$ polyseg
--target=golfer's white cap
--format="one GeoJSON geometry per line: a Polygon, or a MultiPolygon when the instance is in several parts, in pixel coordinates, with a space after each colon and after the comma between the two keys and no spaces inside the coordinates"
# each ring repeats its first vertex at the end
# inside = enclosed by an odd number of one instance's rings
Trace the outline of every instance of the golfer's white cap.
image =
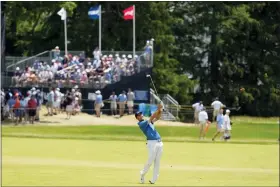
{"type": "Polygon", "coordinates": [[[230,109],[229,111],[227,108],[226,113],[230,113],[230,109]]]}
{"type": "Polygon", "coordinates": [[[139,55],[135,55],[135,58],[139,57],[137,56],[139,55]]]}
{"type": "Polygon", "coordinates": [[[18,67],[16,67],[17,72],[19,70],[21,69],[18,67]]]}
{"type": "Polygon", "coordinates": [[[125,58],[127,56],[123,54],[122,57],[123,58],[125,58]]]}
{"type": "Polygon", "coordinates": [[[128,58],[132,58],[132,55],[130,54],[129,53],[128,58]]]}
{"type": "Polygon", "coordinates": [[[108,56],[111,58],[114,56],[111,54],[108,56]]]}
{"type": "Polygon", "coordinates": [[[58,91],[60,91],[60,88],[55,89],[58,91]]]}
{"type": "Polygon", "coordinates": [[[77,89],[78,87],[78,85],[77,85],[73,88],[77,89]]]}
{"type": "Polygon", "coordinates": [[[54,63],[57,61],[54,59],[51,61],[54,63]]]}
{"type": "Polygon", "coordinates": [[[101,94],[100,90],[98,90],[94,93],[98,94],[101,94]]]}
{"type": "Polygon", "coordinates": [[[31,90],[31,91],[35,91],[36,90],[34,86],[31,90]]]}
{"type": "Polygon", "coordinates": [[[116,57],[119,57],[119,54],[115,54],[116,57]]]}

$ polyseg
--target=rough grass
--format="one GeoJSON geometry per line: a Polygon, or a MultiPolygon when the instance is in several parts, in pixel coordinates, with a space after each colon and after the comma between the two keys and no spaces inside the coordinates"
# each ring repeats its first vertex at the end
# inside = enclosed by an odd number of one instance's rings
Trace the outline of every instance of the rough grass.
{"type": "MultiPolygon", "coordinates": [[[[114,140],[143,140],[144,136],[137,126],[117,126],[103,125],[98,126],[93,126],[5,126],[2,130],[2,136],[7,137],[31,137],[54,138],[81,139],[91,139],[114,140]]],[[[279,136],[279,125],[275,123],[251,123],[247,122],[239,123],[238,122],[233,125],[232,136],[232,143],[247,143],[251,142],[260,143],[277,143],[279,136]]],[[[196,141],[198,138],[199,127],[162,126],[158,126],[157,129],[160,133],[162,137],[165,141],[196,141]]],[[[207,138],[211,140],[211,138],[215,132],[215,125],[212,125],[207,134],[207,138]]]]}

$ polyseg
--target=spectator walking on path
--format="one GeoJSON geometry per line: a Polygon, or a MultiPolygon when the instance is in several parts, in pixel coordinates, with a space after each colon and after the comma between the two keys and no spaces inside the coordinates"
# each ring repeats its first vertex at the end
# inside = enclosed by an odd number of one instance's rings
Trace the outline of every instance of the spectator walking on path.
{"type": "Polygon", "coordinates": [[[198,115],[200,126],[200,134],[199,136],[200,140],[205,138],[205,134],[206,134],[205,130],[206,124],[208,120],[208,115],[204,106],[202,109],[203,110],[199,112],[199,117],[198,115]]]}
{"type": "Polygon", "coordinates": [[[211,106],[212,106],[214,110],[213,111],[213,116],[212,121],[214,122],[216,118],[217,114],[218,115],[221,108],[225,107],[226,106],[222,104],[218,99],[217,97],[214,102],[212,102],[211,106]]]}
{"type": "Polygon", "coordinates": [[[223,109],[220,109],[219,114],[217,116],[217,127],[216,125],[217,130],[215,134],[212,139],[212,141],[215,141],[215,139],[220,133],[224,132],[223,126],[224,122],[224,120],[223,109]]]}
{"type": "Polygon", "coordinates": [[[224,134],[224,138],[226,141],[230,139],[231,137],[231,129],[232,131],[231,125],[231,121],[229,116],[230,114],[230,109],[229,111],[227,108],[226,113],[224,117],[224,131],[225,129],[224,134]]]}
{"type": "Polygon", "coordinates": [[[199,102],[198,102],[192,105],[192,107],[194,110],[194,122],[195,124],[199,124],[198,116],[200,111],[203,109],[203,102],[201,101],[199,102]]]}

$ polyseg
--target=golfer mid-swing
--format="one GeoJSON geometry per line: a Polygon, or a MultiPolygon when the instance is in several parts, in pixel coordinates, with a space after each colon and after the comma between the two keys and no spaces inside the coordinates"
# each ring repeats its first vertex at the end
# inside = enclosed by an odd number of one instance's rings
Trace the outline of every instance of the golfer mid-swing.
{"type": "Polygon", "coordinates": [[[163,106],[160,104],[158,107],[157,111],[153,113],[149,120],[144,120],[141,112],[136,112],[135,115],[136,119],[139,121],[138,124],[142,132],[143,132],[147,139],[148,156],[148,160],[144,167],[140,172],[140,183],[144,183],[144,177],[146,173],[147,173],[153,162],[154,162],[154,171],[152,180],[148,181],[152,184],[153,184],[155,183],[159,176],[159,171],[160,161],[163,150],[163,144],[161,140],[161,138],[159,134],[156,130],[154,126],[154,122],[160,119],[162,111],[163,106]]]}

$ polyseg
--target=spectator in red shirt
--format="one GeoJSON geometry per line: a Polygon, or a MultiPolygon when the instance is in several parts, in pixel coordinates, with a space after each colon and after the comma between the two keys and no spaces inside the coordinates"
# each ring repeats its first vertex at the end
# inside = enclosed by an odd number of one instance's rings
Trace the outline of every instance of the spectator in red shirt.
{"type": "Polygon", "coordinates": [[[37,102],[34,94],[32,94],[31,98],[28,102],[28,107],[30,123],[33,124],[34,124],[34,122],[36,114],[37,102]]]}
{"type": "Polygon", "coordinates": [[[13,107],[13,109],[15,116],[15,125],[18,125],[19,120],[20,116],[20,102],[18,93],[16,94],[15,95],[15,103],[13,107]]]}

